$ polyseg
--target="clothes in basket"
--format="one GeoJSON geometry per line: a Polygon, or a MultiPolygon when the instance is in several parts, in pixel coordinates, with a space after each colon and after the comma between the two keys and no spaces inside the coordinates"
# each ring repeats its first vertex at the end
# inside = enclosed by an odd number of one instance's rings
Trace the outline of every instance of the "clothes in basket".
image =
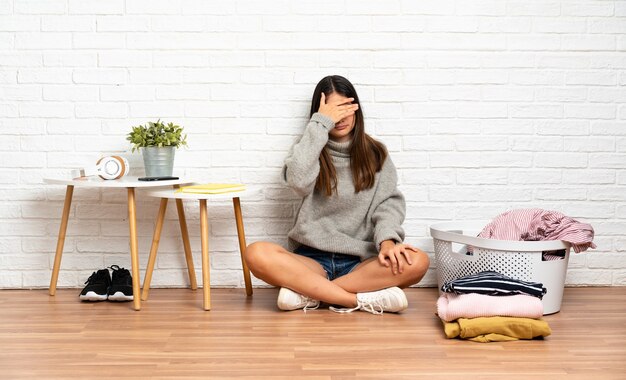
{"type": "Polygon", "coordinates": [[[590,248],[597,248],[593,242],[594,230],[590,224],[582,223],[557,211],[545,210],[537,208],[530,209],[520,209],[507,211],[499,215],[483,228],[478,237],[491,239],[504,240],[527,241],[560,240],[571,243],[573,250],[577,253],[582,252],[590,248]]]}

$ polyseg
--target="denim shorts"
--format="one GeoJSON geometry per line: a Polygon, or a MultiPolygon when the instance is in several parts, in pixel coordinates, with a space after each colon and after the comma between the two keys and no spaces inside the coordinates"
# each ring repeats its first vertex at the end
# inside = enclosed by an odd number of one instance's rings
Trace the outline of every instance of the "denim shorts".
{"type": "Polygon", "coordinates": [[[313,259],[321,265],[325,271],[329,280],[333,280],[339,277],[349,274],[357,265],[361,263],[361,259],[357,256],[323,251],[310,247],[302,245],[295,250],[294,253],[313,259]]]}

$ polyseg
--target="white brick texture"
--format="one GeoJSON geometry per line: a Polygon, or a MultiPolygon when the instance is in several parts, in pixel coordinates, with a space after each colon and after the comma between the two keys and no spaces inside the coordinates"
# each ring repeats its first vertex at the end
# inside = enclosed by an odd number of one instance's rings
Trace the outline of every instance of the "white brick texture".
{"type": "MultiPolygon", "coordinates": [[[[596,228],[597,251],[571,257],[568,285],[626,285],[626,1],[560,0],[383,1],[191,0],[1,0],[0,9],[0,288],[48,287],[64,196],[63,187],[44,185],[42,178],[68,175],[70,169],[91,164],[101,155],[122,154],[129,158],[135,175],[143,174],[141,156],[132,153],[125,138],[131,126],[160,118],[185,126],[190,147],[177,151],[175,174],[202,181],[247,183],[263,190],[242,203],[248,242],[263,240],[284,243],[297,208],[298,198],[281,183],[280,168],[289,147],[303,131],[315,83],[327,74],[348,76],[359,92],[368,132],[386,144],[398,169],[400,185],[407,199],[406,240],[435,256],[427,225],[442,220],[488,219],[510,208],[541,207],[559,210],[596,228]]],[[[75,190],[58,286],[79,288],[91,272],[111,264],[130,267],[125,191],[75,190]]],[[[212,286],[243,287],[235,225],[230,202],[209,204],[212,286]]],[[[188,286],[175,207],[170,202],[153,284],[158,287],[188,286]]],[[[138,226],[141,269],[145,269],[158,202],[138,194],[138,226]]],[[[196,268],[200,269],[198,207],[193,203],[185,204],[196,268]]],[[[435,260],[422,285],[435,286],[435,260]]]]}

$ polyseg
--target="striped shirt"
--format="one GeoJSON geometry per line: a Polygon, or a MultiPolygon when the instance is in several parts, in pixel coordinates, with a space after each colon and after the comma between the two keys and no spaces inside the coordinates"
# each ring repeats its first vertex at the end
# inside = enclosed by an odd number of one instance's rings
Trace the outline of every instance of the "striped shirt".
{"type": "Polygon", "coordinates": [[[441,288],[442,291],[447,293],[466,294],[473,293],[500,296],[519,294],[524,294],[540,298],[548,291],[544,288],[542,283],[527,282],[509,277],[497,272],[491,271],[485,271],[476,274],[467,276],[447,282],[441,288]]]}
{"type": "Polygon", "coordinates": [[[534,208],[527,209],[510,210],[498,216],[482,230],[478,237],[492,239],[521,241],[561,240],[572,244],[572,249],[578,253],[597,246],[593,243],[594,229],[590,224],[582,223],[559,212],[534,208]]]}

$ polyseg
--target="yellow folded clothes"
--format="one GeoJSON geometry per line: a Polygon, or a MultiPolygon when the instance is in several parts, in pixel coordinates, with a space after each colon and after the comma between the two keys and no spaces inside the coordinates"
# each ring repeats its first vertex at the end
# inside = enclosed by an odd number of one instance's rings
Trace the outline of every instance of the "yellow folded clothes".
{"type": "Polygon", "coordinates": [[[492,333],[489,334],[481,335],[471,338],[467,338],[467,340],[481,343],[498,342],[516,341],[520,339],[518,338],[512,337],[505,335],[504,335],[492,333]]]}
{"type": "Polygon", "coordinates": [[[246,186],[243,184],[234,184],[212,183],[197,185],[185,186],[178,189],[177,192],[187,193],[204,194],[219,194],[233,192],[237,192],[246,190],[246,186]]]}
{"type": "Polygon", "coordinates": [[[551,330],[547,322],[541,319],[524,318],[516,317],[498,317],[460,318],[451,322],[442,321],[447,339],[458,337],[463,339],[467,339],[479,342],[504,341],[523,339],[532,339],[538,337],[545,337],[551,335],[551,330]]]}

